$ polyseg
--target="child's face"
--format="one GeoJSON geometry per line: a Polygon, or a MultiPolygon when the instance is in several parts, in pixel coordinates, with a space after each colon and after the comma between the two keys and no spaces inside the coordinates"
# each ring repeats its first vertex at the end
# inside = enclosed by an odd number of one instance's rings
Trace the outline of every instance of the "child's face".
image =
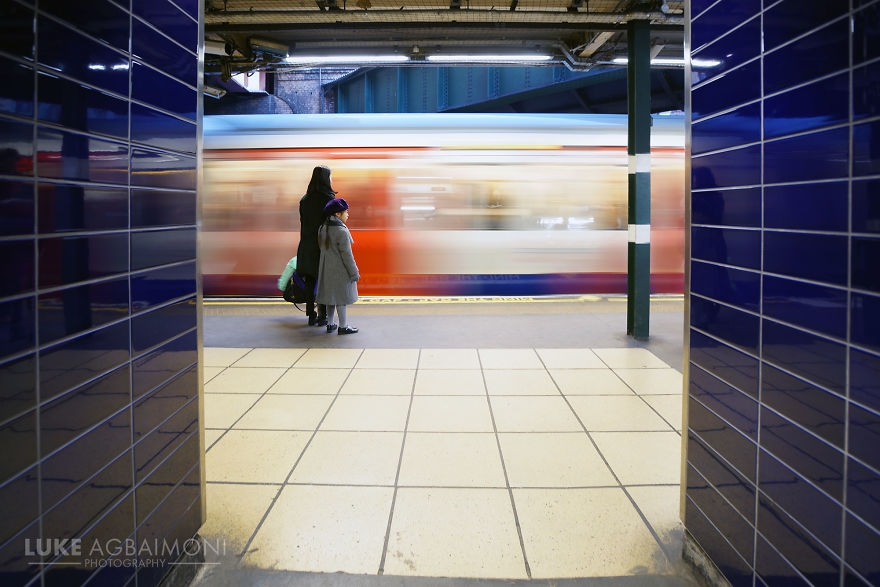
{"type": "Polygon", "coordinates": [[[339,217],[343,222],[347,222],[347,221],[349,217],[349,212],[347,209],[339,213],[339,217]]]}

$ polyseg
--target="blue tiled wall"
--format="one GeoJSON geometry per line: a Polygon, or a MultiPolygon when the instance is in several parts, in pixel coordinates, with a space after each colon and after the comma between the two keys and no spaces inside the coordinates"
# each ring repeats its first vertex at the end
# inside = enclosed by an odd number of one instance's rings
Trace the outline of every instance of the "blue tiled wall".
{"type": "Polygon", "coordinates": [[[0,584],[77,584],[93,578],[99,584],[155,585],[169,567],[143,564],[158,551],[152,546],[115,557],[125,563],[108,565],[94,546],[182,544],[201,526],[196,245],[196,204],[199,0],[0,0],[0,403],[0,584]],[[80,555],[48,546],[80,543],[80,555]]]}
{"type": "Polygon", "coordinates": [[[685,524],[690,534],[733,585],[880,585],[880,130],[880,0],[694,0],[690,3],[689,38],[693,64],[691,103],[691,243],[689,309],[689,383],[685,510],[685,524]]]}

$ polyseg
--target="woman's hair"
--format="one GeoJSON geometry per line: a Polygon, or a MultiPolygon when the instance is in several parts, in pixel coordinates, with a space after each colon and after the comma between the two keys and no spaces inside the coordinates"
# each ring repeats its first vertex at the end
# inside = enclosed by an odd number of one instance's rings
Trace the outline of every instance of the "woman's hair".
{"type": "Polygon", "coordinates": [[[328,251],[330,247],[329,224],[329,215],[324,222],[324,244],[323,249],[328,251]]]}
{"type": "Polygon", "coordinates": [[[314,193],[312,192],[336,194],[336,192],[332,189],[331,182],[331,170],[325,166],[316,166],[313,171],[311,179],[307,189],[307,193],[314,193]]]}

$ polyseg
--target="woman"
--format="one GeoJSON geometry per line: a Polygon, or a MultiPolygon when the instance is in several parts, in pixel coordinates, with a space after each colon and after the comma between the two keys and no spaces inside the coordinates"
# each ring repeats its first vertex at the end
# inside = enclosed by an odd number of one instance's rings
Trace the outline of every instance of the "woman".
{"type": "Polygon", "coordinates": [[[347,202],[341,198],[334,198],[328,202],[324,208],[324,212],[327,219],[318,231],[318,242],[321,250],[318,275],[317,302],[326,306],[327,318],[327,334],[337,330],[340,336],[358,332],[358,328],[348,327],[346,307],[358,300],[357,282],[360,276],[352,251],[353,240],[346,224],[349,215],[347,202]],[[338,314],[339,321],[338,326],[334,321],[334,314],[338,314]]]}
{"type": "MultiPolygon", "coordinates": [[[[320,250],[317,239],[318,230],[324,220],[324,206],[333,199],[336,193],[331,186],[331,170],[325,166],[316,166],[313,170],[312,176],[306,192],[299,202],[300,227],[300,240],[297,251],[297,272],[305,279],[307,291],[314,292],[318,274],[320,250]]],[[[323,326],[327,324],[326,309],[324,305],[318,304],[316,313],[314,298],[306,302],[306,312],[309,325],[323,326]]]]}

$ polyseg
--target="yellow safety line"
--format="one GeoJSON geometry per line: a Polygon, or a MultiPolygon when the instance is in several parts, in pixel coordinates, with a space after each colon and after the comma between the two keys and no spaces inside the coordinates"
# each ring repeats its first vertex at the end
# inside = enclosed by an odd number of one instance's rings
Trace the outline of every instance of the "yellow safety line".
{"type": "MultiPolygon", "coordinates": [[[[498,296],[428,297],[359,297],[358,304],[430,304],[511,303],[560,303],[608,301],[615,302],[626,302],[626,295],[614,296],[583,295],[579,296],[561,297],[557,296],[543,297],[515,296],[498,296]]],[[[264,298],[260,299],[222,298],[207,298],[202,300],[204,305],[286,305],[290,303],[280,299],[264,298]]],[[[683,295],[672,295],[651,296],[651,301],[660,302],[683,302],[683,295]]]]}

